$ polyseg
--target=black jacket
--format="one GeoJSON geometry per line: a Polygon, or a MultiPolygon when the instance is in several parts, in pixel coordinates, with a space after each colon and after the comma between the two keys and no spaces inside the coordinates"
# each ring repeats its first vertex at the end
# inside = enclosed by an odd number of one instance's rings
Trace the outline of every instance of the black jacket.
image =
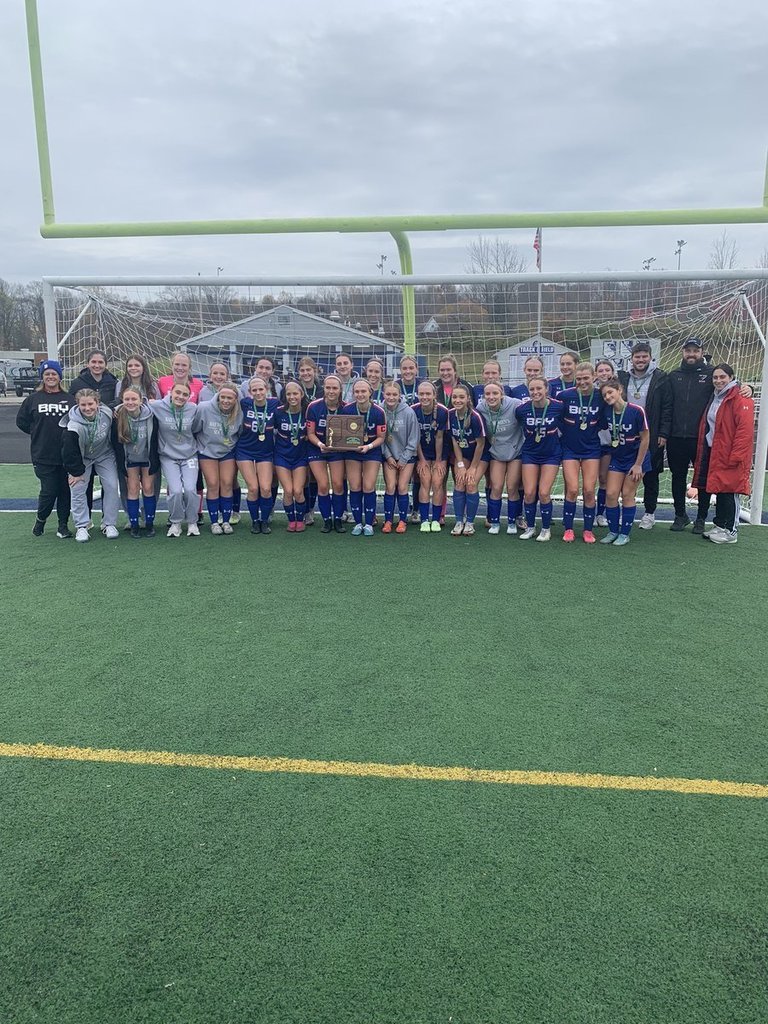
{"type": "Polygon", "coordinates": [[[62,466],[62,442],[64,431],[59,424],[61,419],[75,404],[72,395],[64,391],[49,393],[42,391],[35,391],[25,399],[17,413],[16,424],[19,429],[31,437],[31,460],[33,464],[56,466],[62,466]]]}
{"type": "MultiPolygon", "coordinates": [[[[650,436],[649,451],[653,471],[660,472],[663,468],[664,451],[657,443],[659,437],[668,438],[670,433],[672,416],[672,397],[667,373],[657,367],[652,373],[646,397],[645,410],[650,436]]],[[[629,390],[630,373],[626,371],[619,371],[618,378],[628,394],[628,401],[632,402],[632,396],[629,390]]]]}
{"type": "MultiPolygon", "coordinates": [[[[112,448],[115,453],[118,476],[127,477],[127,463],[124,444],[119,440],[117,416],[115,415],[112,420],[111,433],[112,448]]],[[[149,421],[149,473],[154,475],[160,472],[160,465],[158,443],[158,432],[154,415],[149,421]]]]}
{"type": "Polygon", "coordinates": [[[118,379],[109,371],[105,371],[100,381],[96,381],[86,367],[81,372],[79,376],[72,381],[69,388],[69,393],[74,396],[79,390],[87,388],[94,390],[99,394],[101,403],[111,406],[115,404],[115,391],[118,379]]]}
{"type": "Polygon", "coordinates": [[[697,438],[700,420],[714,392],[712,381],[713,368],[702,361],[690,366],[683,362],[679,368],[670,372],[668,377],[672,401],[672,422],[669,436],[677,438],[697,438]]]}

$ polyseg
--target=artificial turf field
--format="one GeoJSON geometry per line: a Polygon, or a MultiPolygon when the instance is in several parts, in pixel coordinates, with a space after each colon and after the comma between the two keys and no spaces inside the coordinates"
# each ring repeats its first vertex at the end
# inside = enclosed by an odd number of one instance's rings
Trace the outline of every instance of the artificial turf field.
{"type": "MultiPolygon", "coordinates": [[[[768,821],[765,798],[556,785],[527,785],[75,761],[1,756],[0,1020],[68,1022],[489,1022],[689,1022],[738,1024],[768,1020],[768,821]]],[[[2,512],[4,669],[0,705],[0,745],[28,744],[264,757],[768,783],[765,653],[767,531],[743,528],[738,545],[719,547],[658,527],[620,550],[599,546],[524,543],[504,536],[321,536],[318,530],[253,538],[242,525],[233,537],[72,542],[31,538],[32,515],[2,512]]]]}

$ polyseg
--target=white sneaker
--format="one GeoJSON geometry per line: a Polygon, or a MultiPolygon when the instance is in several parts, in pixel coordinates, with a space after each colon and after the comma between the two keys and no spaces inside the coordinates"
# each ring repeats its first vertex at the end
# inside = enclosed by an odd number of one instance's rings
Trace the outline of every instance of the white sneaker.
{"type": "Polygon", "coordinates": [[[187,537],[195,536],[199,536],[200,532],[199,528],[196,523],[189,523],[187,526],[187,537]]]}
{"type": "Polygon", "coordinates": [[[535,528],[526,526],[526,528],[519,535],[519,539],[523,540],[527,540],[533,538],[535,534],[535,528]]]}
{"type": "Polygon", "coordinates": [[[103,528],[103,532],[106,539],[114,540],[119,538],[119,532],[114,525],[109,525],[103,528]]]}
{"type": "Polygon", "coordinates": [[[645,513],[637,525],[639,529],[648,530],[652,529],[655,523],[655,513],[645,513]]]}
{"type": "Polygon", "coordinates": [[[526,520],[524,515],[519,515],[516,519],[516,525],[519,531],[524,531],[527,529],[527,525],[526,520]]]}
{"type": "Polygon", "coordinates": [[[421,521],[420,516],[418,510],[414,509],[410,514],[408,518],[409,523],[413,524],[417,524],[421,521]]]}
{"type": "Polygon", "coordinates": [[[464,529],[464,525],[463,521],[457,521],[451,531],[451,536],[459,536],[463,533],[464,529]]]}
{"type": "Polygon", "coordinates": [[[313,511],[308,511],[305,515],[304,521],[305,525],[310,526],[314,524],[315,520],[315,516],[313,511]]]}
{"type": "Polygon", "coordinates": [[[518,527],[516,521],[510,521],[507,527],[506,531],[507,535],[516,535],[518,532],[518,527]]]}
{"type": "Polygon", "coordinates": [[[724,529],[714,525],[712,529],[703,534],[703,539],[711,539],[713,535],[716,535],[725,531],[723,530],[724,529]]]}
{"type": "Polygon", "coordinates": [[[76,533],[75,538],[77,542],[87,542],[91,539],[87,527],[78,527],[76,533]]]}
{"type": "Polygon", "coordinates": [[[234,532],[231,522],[226,522],[221,525],[221,532],[225,535],[232,535],[234,532]]]}
{"type": "Polygon", "coordinates": [[[499,535],[500,527],[498,523],[493,523],[489,526],[488,531],[489,535],[499,535]]]}
{"type": "Polygon", "coordinates": [[[597,515],[595,520],[595,524],[600,527],[606,527],[609,525],[606,515],[597,515]]]}
{"type": "Polygon", "coordinates": [[[234,511],[231,513],[230,522],[231,524],[236,525],[241,521],[241,515],[239,511],[234,511]]]}
{"type": "Polygon", "coordinates": [[[737,543],[737,531],[727,531],[721,528],[720,531],[716,536],[712,533],[709,534],[709,538],[713,543],[720,544],[733,544],[737,543]]]}
{"type": "Polygon", "coordinates": [[[545,542],[551,540],[551,530],[549,529],[542,528],[539,533],[535,540],[545,542]]]}
{"type": "Polygon", "coordinates": [[[470,536],[475,534],[475,528],[473,523],[467,523],[464,525],[463,534],[465,536],[470,536]]]}
{"type": "Polygon", "coordinates": [[[167,533],[167,537],[172,538],[176,538],[180,537],[182,532],[180,523],[172,523],[169,527],[167,533]]]}
{"type": "Polygon", "coordinates": [[[222,525],[217,522],[212,523],[210,528],[211,534],[216,535],[222,535],[223,531],[222,525]]]}

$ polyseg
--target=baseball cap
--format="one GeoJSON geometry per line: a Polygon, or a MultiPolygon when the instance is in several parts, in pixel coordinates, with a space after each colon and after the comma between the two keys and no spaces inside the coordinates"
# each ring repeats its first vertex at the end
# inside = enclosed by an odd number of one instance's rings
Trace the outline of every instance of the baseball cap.
{"type": "Polygon", "coordinates": [[[693,347],[703,349],[703,345],[698,339],[694,338],[690,338],[683,343],[683,348],[693,347]]]}

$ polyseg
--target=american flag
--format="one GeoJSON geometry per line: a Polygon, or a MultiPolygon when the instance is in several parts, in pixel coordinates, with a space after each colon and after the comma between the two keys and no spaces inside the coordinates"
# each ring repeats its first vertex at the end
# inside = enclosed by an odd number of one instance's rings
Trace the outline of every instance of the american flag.
{"type": "Polygon", "coordinates": [[[542,229],[538,228],[536,231],[533,244],[533,247],[536,252],[536,262],[537,270],[541,273],[542,265],[542,229]]]}

